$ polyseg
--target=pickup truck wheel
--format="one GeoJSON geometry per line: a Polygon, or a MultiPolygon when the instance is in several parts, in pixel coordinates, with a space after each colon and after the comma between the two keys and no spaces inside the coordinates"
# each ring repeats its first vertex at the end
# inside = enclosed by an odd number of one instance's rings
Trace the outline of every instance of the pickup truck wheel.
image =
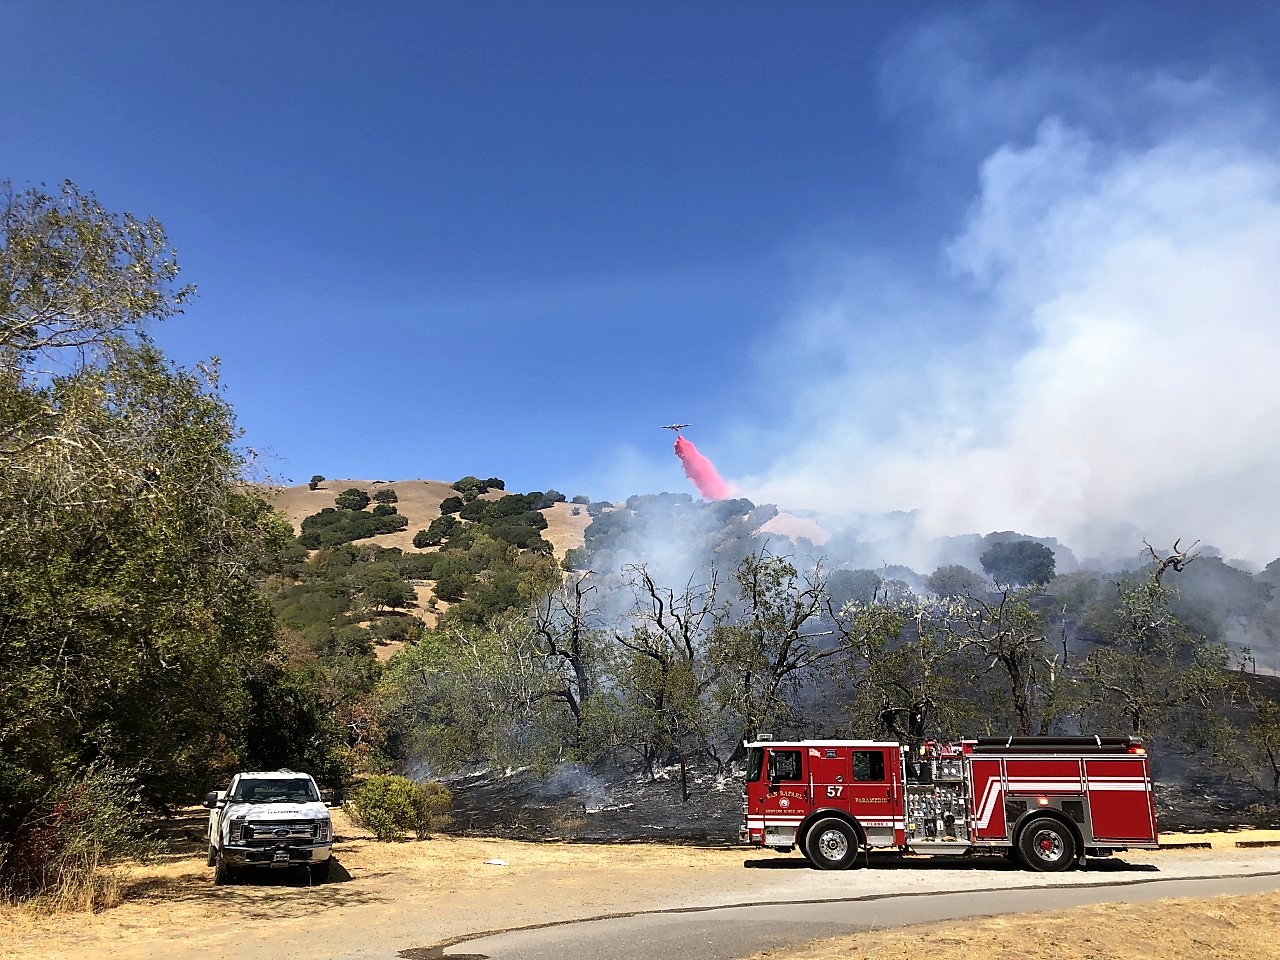
{"type": "Polygon", "coordinates": [[[208,848],[207,861],[207,866],[213,867],[217,865],[217,861],[218,855],[216,847],[210,844],[208,848]]]}
{"type": "Polygon", "coordinates": [[[1018,840],[1018,850],[1025,865],[1030,869],[1041,872],[1057,872],[1069,868],[1075,860],[1076,853],[1074,837],[1066,826],[1052,818],[1040,818],[1032,821],[1023,828],[1018,840]]]}
{"type": "Polygon", "coordinates": [[[808,831],[805,842],[805,850],[810,861],[816,866],[823,869],[845,869],[852,865],[856,859],[859,849],[857,834],[852,827],[842,820],[835,818],[826,818],[815,823],[808,831]]]}
{"type": "Polygon", "coordinates": [[[331,869],[332,857],[331,857],[317,863],[313,864],[309,867],[311,879],[312,883],[324,883],[329,880],[331,869]]]}
{"type": "Polygon", "coordinates": [[[214,879],[215,885],[225,885],[235,883],[238,878],[238,870],[226,861],[225,857],[219,854],[216,859],[214,879]]]}

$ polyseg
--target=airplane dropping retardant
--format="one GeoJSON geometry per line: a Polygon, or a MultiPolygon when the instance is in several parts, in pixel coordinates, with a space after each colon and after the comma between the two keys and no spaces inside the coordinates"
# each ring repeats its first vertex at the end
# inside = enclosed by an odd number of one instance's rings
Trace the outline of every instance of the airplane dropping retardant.
{"type": "Polygon", "coordinates": [[[680,430],[691,425],[688,423],[681,423],[677,424],[663,425],[659,428],[671,430],[679,434],[680,430]]]}

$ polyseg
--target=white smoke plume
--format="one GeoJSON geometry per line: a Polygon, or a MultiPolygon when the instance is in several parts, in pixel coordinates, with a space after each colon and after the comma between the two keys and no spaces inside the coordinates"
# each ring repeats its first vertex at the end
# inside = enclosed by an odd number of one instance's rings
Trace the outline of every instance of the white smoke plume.
{"type": "MultiPolygon", "coordinates": [[[[790,368],[772,372],[806,387],[789,392],[796,440],[770,471],[737,481],[752,500],[847,513],[917,510],[917,533],[928,536],[1010,529],[1065,540],[1079,555],[1134,555],[1144,536],[1167,547],[1177,536],[1207,540],[1229,556],[1264,563],[1280,554],[1280,446],[1280,148],[1267,138],[1264,106],[1233,104],[1208,81],[1187,84],[1145,75],[1124,88],[1152,106],[1140,135],[1116,135],[1114,106],[1098,130],[1076,115],[1042,117],[1032,131],[986,153],[971,209],[937,251],[937,268],[904,269],[853,256],[839,293],[815,300],[773,336],[790,344],[790,368]]],[[[1049,83],[1038,73],[1030,86],[1069,90],[1087,100],[1089,84],[1049,83]]],[[[992,105],[974,93],[974,116],[988,117],[992,105]]],[[[1096,95],[1117,88],[1092,73],[1096,95]]],[[[1020,116],[1031,110],[1025,95],[1016,104],[1020,116]]],[[[1005,76],[999,89],[1022,89],[1005,76]]]]}

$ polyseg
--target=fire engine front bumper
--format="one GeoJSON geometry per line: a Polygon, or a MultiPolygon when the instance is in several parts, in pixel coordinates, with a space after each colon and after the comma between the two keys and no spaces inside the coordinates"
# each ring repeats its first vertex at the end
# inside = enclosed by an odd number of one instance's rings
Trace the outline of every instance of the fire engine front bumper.
{"type": "Polygon", "coordinates": [[[795,846],[797,829],[795,825],[781,826],[770,825],[766,827],[754,825],[740,827],[739,834],[739,842],[765,846],[783,848],[795,846]]]}
{"type": "Polygon", "coordinates": [[[309,845],[299,845],[279,844],[267,846],[224,846],[222,853],[228,863],[237,866],[280,868],[322,862],[331,856],[331,843],[309,845]]]}

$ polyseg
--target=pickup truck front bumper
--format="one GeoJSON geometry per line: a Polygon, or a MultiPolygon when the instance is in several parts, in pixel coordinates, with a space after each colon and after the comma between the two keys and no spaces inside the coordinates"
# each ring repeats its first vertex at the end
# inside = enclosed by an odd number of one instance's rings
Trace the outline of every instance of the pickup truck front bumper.
{"type": "Polygon", "coordinates": [[[309,845],[285,844],[245,846],[241,845],[224,845],[222,852],[227,863],[236,866],[279,868],[322,862],[331,856],[331,843],[309,845]]]}

